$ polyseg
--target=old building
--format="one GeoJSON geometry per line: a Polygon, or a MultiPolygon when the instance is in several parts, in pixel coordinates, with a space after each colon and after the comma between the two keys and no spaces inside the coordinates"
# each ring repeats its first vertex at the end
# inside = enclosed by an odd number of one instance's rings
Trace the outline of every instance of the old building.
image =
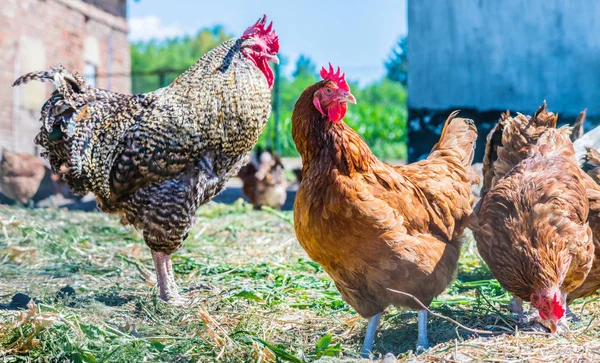
{"type": "Polygon", "coordinates": [[[582,109],[588,108],[588,119],[597,119],[600,114],[600,24],[600,1],[582,0],[518,0],[504,1],[482,0],[408,0],[409,112],[409,158],[414,161],[426,154],[437,139],[442,123],[452,110],[462,109],[461,115],[475,119],[480,133],[475,159],[481,160],[484,150],[485,138],[491,126],[506,109],[532,114],[545,98],[551,111],[559,113],[559,121],[572,121],[582,109]]]}
{"type": "Polygon", "coordinates": [[[39,128],[39,110],[53,89],[53,85],[36,82],[12,89],[11,84],[18,76],[30,71],[42,70],[61,63],[69,69],[85,75],[89,82],[99,87],[125,93],[130,92],[130,56],[127,35],[126,0],[3,0],[0,9],[0,80],[0,147],[34,154],[38,152],[33,140],[39,128]]]}

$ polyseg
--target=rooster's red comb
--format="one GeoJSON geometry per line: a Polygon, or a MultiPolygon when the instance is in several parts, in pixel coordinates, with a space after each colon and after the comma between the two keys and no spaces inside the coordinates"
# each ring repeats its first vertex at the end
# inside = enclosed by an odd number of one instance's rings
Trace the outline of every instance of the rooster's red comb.
{"type": "Polygon", "coordinates": [[[333,67],[329,62],[329,71],[324,67],[321,68],[320,74],[323,80],[328,80],[332,81],[337,84],[338,87],[343,90],[348,91],[350,90],[345,78],[345,73],[341,73],[339,65],[336,72],[333,67]]]}
{"type": "Polygon", "coordinates": [[[267,17],[265,13],[262,18],[259,18],[257,22],[246,29],[241,38],[245,39],[250,37],[257,36],[264,40],[270,47],[272,52],[277,53],[279,49],[278,37],[273,29],[273,22],[269,23],[269,25],[265,28],[267,21],[267,17]]]}

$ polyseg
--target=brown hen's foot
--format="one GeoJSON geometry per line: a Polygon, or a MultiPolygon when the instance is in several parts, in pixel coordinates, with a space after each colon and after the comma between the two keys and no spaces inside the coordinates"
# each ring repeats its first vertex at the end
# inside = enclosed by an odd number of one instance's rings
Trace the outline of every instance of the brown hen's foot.
{"type": "Polygon", "coordinates": [[[163,300],[174,305],[180,306],[185,304],[187,300],[179,295],[173,272],[171,259],[169,255],[162,252],[152,251],[152,254],[155,266],[157,278],[157,282],[159,289],[159,297],[163,300]]]}

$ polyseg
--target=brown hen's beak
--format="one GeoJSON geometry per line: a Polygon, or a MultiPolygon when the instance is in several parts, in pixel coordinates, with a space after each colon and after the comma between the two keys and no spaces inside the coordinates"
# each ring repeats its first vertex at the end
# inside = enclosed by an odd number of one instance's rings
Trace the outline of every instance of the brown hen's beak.
{"type": "Polygon", "coordinates": [[[549,322],[549,328],[552,334],[556,333],[557,329],[557,322],[554,321],[550,319],[548,322],[549,322]]]}
{"type": "Polygon", "coordinates": [[[344,92],[340,98],[339,99],[340,102],[345,102],[349,103],[356,104],[357,102],[355,98],[352,94],[348,92],[344,92]]]}

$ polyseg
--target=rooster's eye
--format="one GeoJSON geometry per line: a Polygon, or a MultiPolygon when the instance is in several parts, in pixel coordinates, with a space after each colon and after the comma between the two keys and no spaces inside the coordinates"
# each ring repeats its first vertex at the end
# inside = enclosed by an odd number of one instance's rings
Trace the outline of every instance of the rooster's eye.
{"type": "Polygon", "coordinates": [[[332,92],[333,91],[329,88],[326,88],[325,90],[326,94],[330,95],[332,92]]]}

